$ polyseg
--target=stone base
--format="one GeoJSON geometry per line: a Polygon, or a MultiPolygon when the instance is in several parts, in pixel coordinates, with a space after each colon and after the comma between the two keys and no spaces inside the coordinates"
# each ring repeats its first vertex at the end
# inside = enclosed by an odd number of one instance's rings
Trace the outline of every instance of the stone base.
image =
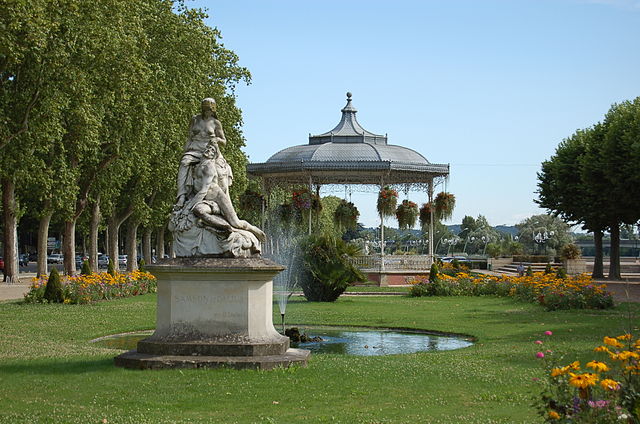
{"type": "Polygon", "coordinates": [[[272,278],[284,268],[264,258],[239,259],[235,258],[173,258],[147,267],[158,279],[157,315],[156,328],[153,335],[138,342],[137,349],[115,357],[115,365],[135,369],[186,368],[204,368],[227,367],[242,369],[271,369],[295,364],[306,366],[310,351],[289,348],[289,338],[277,333],[272,322],[272,278]]]}
{"type": "Polygon", "coordinates": [[[206,368],[223,368],[269,370],[293,365],[306,366],[310,354],[309,350],[289,348],[283,355],[253,356],[192,356],[158,355],[138,353],[135,349],[115,357],[115,365],[121,367],[132,369],[171,369],[178,368],[183,369],[206,368]]]}

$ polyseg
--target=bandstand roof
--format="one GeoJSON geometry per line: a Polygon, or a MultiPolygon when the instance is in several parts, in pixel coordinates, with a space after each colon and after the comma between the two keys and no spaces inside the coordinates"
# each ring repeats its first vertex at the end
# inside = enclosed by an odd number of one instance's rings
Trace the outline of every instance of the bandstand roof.
{"type": "Polygon", "coordinates": [[[347,105],[341,110],[342,117],[339,123],[330,131],[315,136],[309,135],[309,144],[289,147],[276,153],[263,163],[252,163],[247,166],[249,176],[262,177],[266,185],[287,185],[308,183],[310,178],[315,184],[400,184],[431,183],[436,178],[449,176],[449,164],[432,164],[421,154],[411,149],[396,145],[387,144],[387,135],[378,135],[365,130],[356,119],[356,109],[352,106],[351,93],[347,93],[347,105]]]}

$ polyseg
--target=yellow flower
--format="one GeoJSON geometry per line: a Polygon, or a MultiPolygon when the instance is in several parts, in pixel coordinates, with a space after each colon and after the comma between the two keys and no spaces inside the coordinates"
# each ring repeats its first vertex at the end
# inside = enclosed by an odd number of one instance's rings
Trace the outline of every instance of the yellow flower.
{"type": "Polygon", "coordinates": [[[609,349],[605,346],[599,346],[594,349],[595,352],[602,352],[611,353],[609,349]]]}
{"type": "Polygon", "coordinates": [[[587,362],[586,366],[600,372],[605,372],[609,371],[609,368],[605,363],[597,361],[593,360],[595,361],[587,362]]]}
{"type": "Polygon", "coordinates": [[[604,343],[610,346],[612,346],[618,348],[622,348],[624,345],[615,338],[605,336],[604,339],[604,343]]]}
{"type": "Polygon", "coordinates": [[[579,374],[569,373],[571,377],[569,379],[569,384],[573,386],[581,389],[585,389],[596,384],[597,380],[598,380],[596,375],[592,373],[587,373],[579,374]]]}
{"type": "Polygon", "coordinates": [[[617,382],[611,379],[605,379],[600,382],[601,387],[606,390],[611,391],[619,390],[620,386],[621,385],[617,382]]]}
{"type": "Polygon", "coordinates": [[[640,359],[640,354],[634,352],[628,351],[622,351],[617,355],[619,359],[619,360],[626,361],[630,359],[631,358],[636,359],[640,359]]]}
{"type": "Polygon", "coordinates": [[[551,376],[554,377],[560,376],[566,374],[567,370],[566,371],[566,367],[562,367],[564,368],[553,368],[551,372],[551,376]]]}
{"type": "Polygon", "coordinates": [[[622,335],[615,337],[619,340],[631,340],[632,336],[631,334],[627,333],[623,335],[622,335]]]}
{"type": "Polygon", "coordinates": [[[551,419],[556,420],[560,419],[560,416],[556,411],[552,410],[548,412],[548,417],[551,419]]]}

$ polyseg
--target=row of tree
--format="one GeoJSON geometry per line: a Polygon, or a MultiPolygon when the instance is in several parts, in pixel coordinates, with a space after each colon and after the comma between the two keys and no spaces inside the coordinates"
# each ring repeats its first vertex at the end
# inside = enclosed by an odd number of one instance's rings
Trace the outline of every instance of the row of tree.
{"type": "Polygon", "coordinates": [[[613,105],[602,121],[588,128],[579,130],[559,144],[554,155],[542,164],[538,177],[539,197],[537,201],[541,206],[558,215],[568,222],[582,225],[583,229],[593,233],[596,250],[593,277],[603,278],[603,256],[602,241],[605,230],[611,234],[609,279],[620,279],[620,228],[624,225],[635,225],[640,218],[640,126],[640,96],[634,100],[613,105]]]}
{"type": "MultiPolygon", "coordinates": [[[[2,187],[3,241],[6,272],[11,277],[17,274],[15,227],[26,212],[40,221],[38,236],[38,272],[46,272],[47,234],[53,216],[64,222],[63,241],[64,267],[67,274],[75,273],[75,228],[80,216],[88,214],[90,238],[89,251],[91,269],[97,270],[97,235],[102,222],[108,227],[108,255],[117,260],[119,228],[126,222],[127,255],[136,259],[136,233],[143,227],[143,253],[148,262],[151,255],[151,234],[157,230],[158,255],[162,255],[164,227],[175,198],[175,178],[191,115],[198,112],[200,101],[206,97],[215,97],[227,140],[223,153],[235,171],[232,196],[236,197],[246,186],[241,113],[235,104],[234,88],[238,82],[249,82],[250,73],[238,64],[238,57],[220,43],[220,32],[205,25],[206,15],[200,10],[187,8],[181,1],[161,0],[15,0],[2,3],[0,18],[0,165],[0,179],[2,187]]],[[[136,267],[136,260],[130,260],[130,268],[136,267]]]]}

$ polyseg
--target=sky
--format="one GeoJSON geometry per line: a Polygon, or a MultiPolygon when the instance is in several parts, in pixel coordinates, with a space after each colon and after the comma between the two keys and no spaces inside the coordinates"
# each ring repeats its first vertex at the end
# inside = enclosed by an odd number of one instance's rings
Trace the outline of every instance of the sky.
{"type": "MultiPolygon", "coordinates": [[[[186,2],[189,7],[208,8],[207,24],[220,30],[224,46],[239,55],[239,63],[252,73],[251,83],[236,88],[238,106],[242,109],[247,152],[250,162],[263,162],[283,148],[308,143],[308,135],[328,132],[339,122],[348,91],[352,93],[359,123],[370,132],[388,135],[388,143],[408,147],[422,154],[429,162],[450,164],[450,177],[446,185],[436,186],[436,192],[445,190],[456,195],[456,208],[448,224],[459,224],[465,215],[486,217],[491,225],[513,225],[532,215],[546,212],[536,206],[537,175],[541,162],[551,157],[559,143],[578,129],[589,127],[601,120],[612,104],[640,96],[640,0],[424,0],[420,1],[336,0],[313,1],[216,0],[186,2]]],[[[360,221],[366,226],[380,225],[375,208],[376,194],[353,191],[347,194],[360,210],[360,221]]],[[[426,193],[410,192],[408,198],[420,204],[426,202],[426,193]]],[[[344,187],[322,193],[345,197],[344,187]]]]}

